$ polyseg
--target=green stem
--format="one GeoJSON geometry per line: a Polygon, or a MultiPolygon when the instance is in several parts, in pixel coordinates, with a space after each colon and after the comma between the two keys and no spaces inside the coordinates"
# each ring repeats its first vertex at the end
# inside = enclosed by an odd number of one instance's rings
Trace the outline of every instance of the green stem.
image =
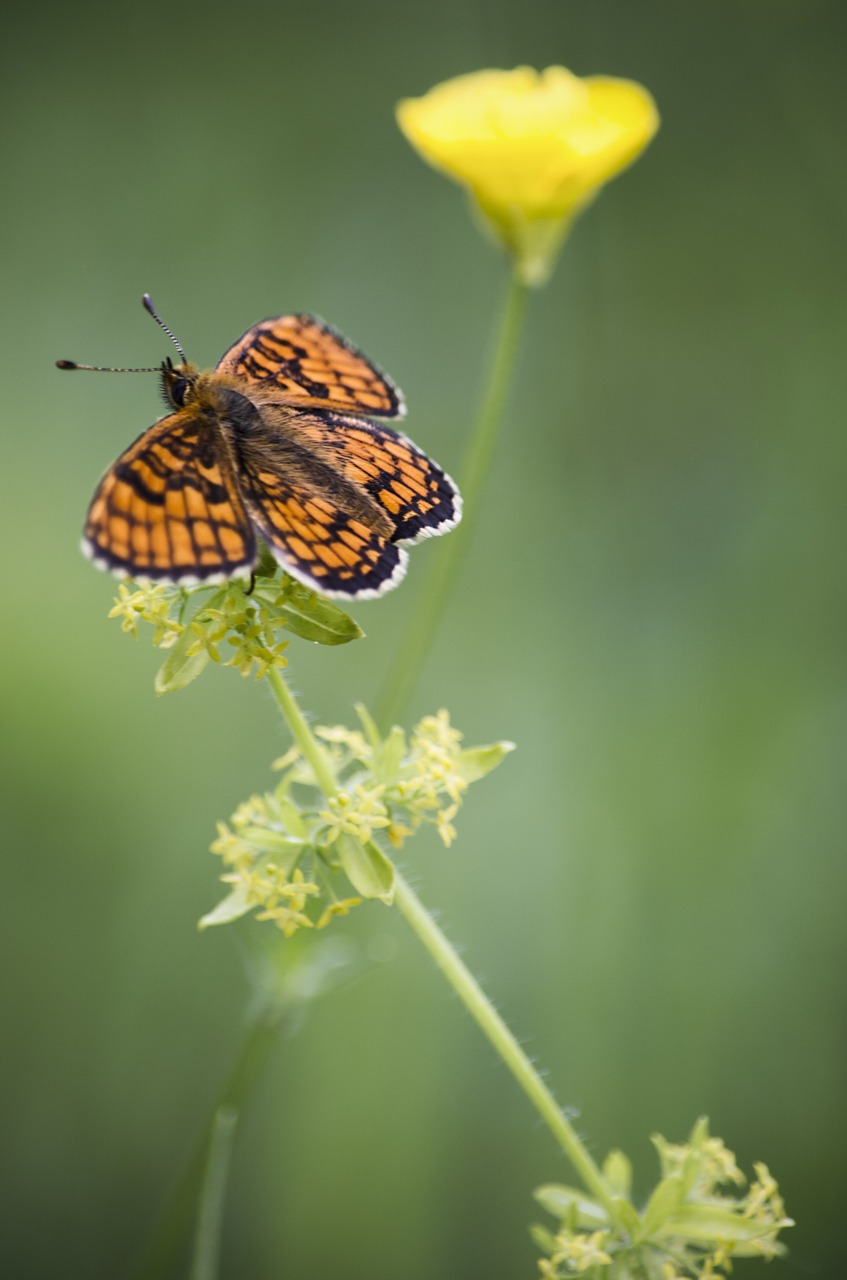
{"type": "Polygon", "coordinates": [[[537,1071],[494,1006],[425,907],[399,872],[395,870],[395,902],[409,924],[539,1113],[587,1188],[611,1214],[612,1210],[611,1196],[601,1172],[537,1071]]]}
{"type": "Polygon", "coordinates": [[[337,787],[323,751],[311,731],[293,695],[287,685],[278,667],[271,667],[267,673],[267,677],[284,717],[288,724],[297,745],[311,767],[318,785],[328,798],[336,793],[337,787]]]}
{"type": "Polygon", "coordinates": [[[250,1019],[240,1050],[229,1075],[211,1112],[211,1117],[180,1181],[168,1202],[160,1220],[148,1241],[134,1272],[135,1280],[161,1280],[173,1274],[183,1256],[202,1191],[212,1149],[217,1115],[231,1112],[236,1117],[249,1096],[275,1042],[278,1029],[284,1010],[281,1004],[269,1004],[257,1008],[250,1019]]]}
{"type": "MultiPolygon", "coordinates": [[[[611,1197],[602,1174],[539,1074],[505,1023],[446,937],[400,873],[395,867],[395,901],[408,923],[531,1101],[590,1192],[612,1213],[611,1197]]],[[[276,697],[293,735],[325,795],[329,798],[336,794],[337,788],[324,754],[278,669],[274,668],[269,674],[276,697]]]]}
{"type": "Polygon", "coordinates": [[[200,1202],[190,1280],[216,1280],[219,1268],[220,1242],[226,1185],[238,1112],[226,1106],[215,1113],[209,1147],[209,1152],[200,1202]]]}
{"type": "Polygon", "coordinates": [[[481,495],[488,475],[515,363],[528,293],[527,287],[514,271],[510,278],[492,358],[488,382],[460,471],[459,485],[463,501],[463,520],[441,548],[412,611],[376,708],[376,720],[385,730],[402,717],[432,644],[473,532],[479,509],[481,495]]]}

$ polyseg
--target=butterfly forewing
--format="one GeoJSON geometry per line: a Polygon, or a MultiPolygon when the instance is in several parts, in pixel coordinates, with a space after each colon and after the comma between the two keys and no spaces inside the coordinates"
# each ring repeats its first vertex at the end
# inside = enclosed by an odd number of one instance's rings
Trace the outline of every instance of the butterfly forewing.
{"type": "Polygon", "coordinates": [[[119,575],[182,583],[229,578],[250,572],[257,556],[257,542],[232,473],[232,465],[222,433],[201,414],[190,407],[166,417],[143,434],[106,473],[90,503],[83,547],[95,562],[119,575]]]}
{"type": "Polygon", "coordinates": [[[290,314],[261,322],[249,329],[221,359],[216,369],[276,389],[289,400],[388,418],[403,417],[405,410],[401,394],[388,377],[361,352],[323,321],[308,315],[290,314]]]}

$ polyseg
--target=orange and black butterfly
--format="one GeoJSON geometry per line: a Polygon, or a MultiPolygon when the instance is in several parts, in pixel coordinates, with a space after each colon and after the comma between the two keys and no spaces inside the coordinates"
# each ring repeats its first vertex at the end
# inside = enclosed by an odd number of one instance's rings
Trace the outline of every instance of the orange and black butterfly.
{"type": "MultiPolygon", "coordinates": [[[[370,418],[401,418],[405,411],[401,394],[386,375],[336,331],[314,316],[289,314],[254,325],[226,353],[213,370],[201,371],[187,362],[183,350],[145,295],[144,304],[175,344],[182,363],[163,362],[159,371],[169,413],[147,430],[112,465],[99,483],[88,512],[82,548],[95,564],[118,575],[193,586],[252,574],[263,541],[286,572],[324,595],[359,599],[378,596],[398,584],[407,568],[405,546],[454,528],[461,516],[461,498],[453,481],[406,437],[370,418]]],[[[93,368],[62,360],[62,368],[93,368]]]]}

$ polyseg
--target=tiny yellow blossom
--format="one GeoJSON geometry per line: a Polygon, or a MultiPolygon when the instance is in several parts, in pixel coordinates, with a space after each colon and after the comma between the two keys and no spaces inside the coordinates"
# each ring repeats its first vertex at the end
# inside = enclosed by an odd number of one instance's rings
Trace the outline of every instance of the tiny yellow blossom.
{"type": "Polygon", "coordinates": [[[380,798],[385,790],[381,784],[370,788],[357,784],[352,794],[343,791],[329,798],[327,810],[321,812],[320,818],[328,824],[327,843],[333,843],[343,831],[364,843],[370,840],[373,830],[389,826],[391,821],[386,808],[380,798]]]}
{"type": "Polygon", "coordinates": [[[218,650],[218,644],[225,633],[225,627],[214,631],[200,622],[195,620],[189,626],[196,638],[187,651],[188,656],[193,656],[205,651],[210,659],[216,662],[220,662],[220,656],[218,650]]]}
{"type": "Polygon", "coordinates": [[[290,937],[300,928],[314,928],[314,923],[306,915],[284,906],[276,906],[256,914],[255,919],[259,921],[272,921],[283,933],[286,938],[290,937]]]}
{"type": "Polygon", "coordinates": [[[612,1257],[603,1248],[607,1234],[601,1230],[591,1234],[573,1233],[563,1229],[556,1237],[556,1251],[551,1260],[554,1266],[566,1265],[568,1270],[581,1274],[598,1265],[606,1266],[612,1263],[612,1257]]]}
{"type": "Polygon", "coordinates": [[[734,1153],[728,1149],[719,1137],[709,1137],[703,1143],[704,1167],[704,1175],[713,1185],[717,1185],[730,1182],[742,1187],[746,1180],[743,1174],[737,1165],[734,1153]]]}
{"type": "Polygon", "coordinates": [[[393,848],[401,848],[407,838],[415,834],[415,829],[407,826],[399,822],[393,822],[385,829],[385,833],[393,848]]]}
{"type": "Polygon", "coordinates": [[[452,824],[452,820],[455,816],[458,810],[459,804],[455,803],[446,809],[437,813],[437,831],[445,847],[450,847],[452,842],[456,837],[456,829],[452,824]]]}
{"type": "Polygon", "coordinates": [[[451,755],[458,749],[463,737],[462,733],[453,727],[450,722],[449,712],[442,708],[436,714],[423,717],[417,725],[413,733],[413,746],[421,750],[425,747],[438,748],[451,755]]]}
{"type": "Polygon", "coordinates": [[[123,582],[118,587],[119,594],[115,599],[115,604],[108,614],[108,618],[121,617],[121,628],[123,632],[137,636],[137,624],[143,610],[143,598],[140,592],[131,592],[123,582]]]}
{"type": "Polygon", "coordinates": [[[123,631],[136,636],[139,618],[151,623],[156,627],[153,642],[158,647],[167,648],[172,646],[182,631],[181,623],[169,617],[170,602],[169,589],[162,584],[154,585],[140,580],[135,591],[130,591],[124,583],[119,584],[119,594],[108,616],[121,618],[123,631]]]}
{"type": "Polygon", "coordinates": [[[271,764],[271,769],[275,771],[281,771],[288,768],[300,759],[301,752],[299,748],[296,744],[291,747],[281,756],[275,759],[271,764]]]}
{"type": "Polygon", "coordinates": [[[225,866],[236,866],[245,861],[249,864],[252,859],[252,853],[248,845],[224,823],[218,821],[217,825],[218,837],[209,848],[211,852],[221,856],[225,866]]]}
{"type": "Polygon", "coordinates": [[[335,916],[346,916],[352,908],[360,904],[363,900],[358,897],[352,897],[346,899],[335,901],[329,904],[318,920],[316,926],[319,929],[326,927],[335,916]]]}
{"type": "Polygon", "coordinates": [[[362,733],[355,730],[350,730],[343,726],[317,726],[314,733],[326,742],[341,746],[347,749],[351,756],[358,760],[365,761],[372,758],[373,752],[362,733]]]}
{"type": "Polygon", "coordinates": [[[660,121],[652,96],[641,85],[627,80],[596,76],[581,79],[562,67],[554,65],[541,72],[523,66],[510,71],[486,70],[460,76],[436,86],[421,98],[401,100],[397,108],[397,122],[410,144],[432,165],[467,187],[491,229],[514,257],[519,274],[526,284],[541,285],[549,279],[560,247],[575,217],[606,182],[634,161],[654,136],[660,121]]]}

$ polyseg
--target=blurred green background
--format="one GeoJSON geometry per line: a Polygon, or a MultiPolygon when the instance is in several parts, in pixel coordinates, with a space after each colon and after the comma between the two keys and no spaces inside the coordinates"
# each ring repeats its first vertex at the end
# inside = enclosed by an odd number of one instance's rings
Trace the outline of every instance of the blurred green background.
{"type": "MultiPolygon", "coordinates": [[[[415,158],[393,124],[393,102],[468,69],[525,63],[638,78],[655,93],[665,123],[653,146],[579,222],[551,287],[534,297],[501,449],[457,593],[414,700],[415,715],[447,705],[470,742],[509,736],[520,749],[469,797],[450,853],[423,839],[408,847],[405,867],[588,1137],[595,1154],[623,1146],[645,1190],[656,1176],[650,1132],[680,1140],[703,1112],[747,1167],[762,1158],[778,1176],[797,1227],[771,1276],[840,1274],[844,1096],[845,438],[847,17],[843,6],[806,0],[520,0],[219,5],[100,4],[21,6],[7,20],[3,54],[4,358],[2,680],[3,1274],[21,1276],[124,1277],[202,1122],[239,1041],[247,987],[234,931],[196,932],[195,921],[217,898],[214,822],[269,780],[268,765],[288,740],[264,688],[215,669],[186,691],[157,701],[151,688],[158,655],[105,620],[114,589],[77,551],[83,511],[103,467],[160,412],[154,378],[71,379],[51,368],[56,357],[115,364],[154,364],[173,352],[139,304],[147,289],[195,362],[210,364],[255,319],[294,308],[325,315],[392,373],[409,399],[409,433],[455,471],[479,391],[506,268],[473,228],[458,191],[415,158]]],[[[532,1187],[570,1175],[551,1140],[396,914],[374,904],[335,927],[368,962],[358,980],[318,1002],[295,1036],[281,1038],[237,1138],[224,1232],[224,1276],[427,1280],[534,1276],[532,1187]]],[[[355,609],[368,639],[336,652],[292,642],[290,671],[304,703],[322,721],[350,720],[354,700],[373,701],[438,543],[415,550],[406,584],[387,599],[355,609]]]]}

